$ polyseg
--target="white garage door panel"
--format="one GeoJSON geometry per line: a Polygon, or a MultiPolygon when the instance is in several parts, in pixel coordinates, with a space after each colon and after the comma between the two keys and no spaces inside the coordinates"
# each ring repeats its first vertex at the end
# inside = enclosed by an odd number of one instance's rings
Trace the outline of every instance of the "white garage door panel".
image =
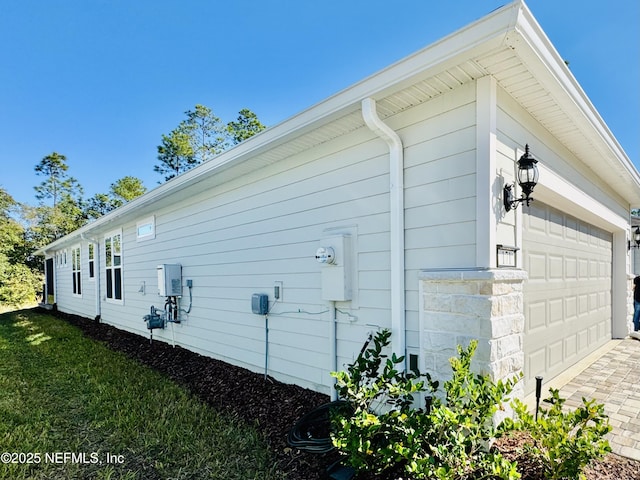
{"type": "Polygon", "coordinates": [[[524,344],[525,362],[525,388],[528,393],[535,387],[535,376],[540,375],[549,380],[599,347],[611,338],[611,279],[612,235],[608,232],[570,216],[552,207],[536,202],[524,211],[523,254],[524,268],[530,274],[524,290],[525,326],[524,344]]]}

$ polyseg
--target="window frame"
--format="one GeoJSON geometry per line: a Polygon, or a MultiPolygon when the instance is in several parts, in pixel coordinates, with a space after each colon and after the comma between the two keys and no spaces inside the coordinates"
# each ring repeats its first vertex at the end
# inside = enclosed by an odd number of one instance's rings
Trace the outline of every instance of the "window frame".
{"type": "Polygon", "coordinates": [[[124,304],[123,259],[123,239],[122,230],[118,230],[105,235],[103,242],[104,249],[105,279],[105,296],[106,302],[120,305],[124,304]]]}
{"type": "Polygon", "coordinates": [[[147,217],[141,220],[136,223],[136,241],[139,242],[147,241],[155,239],[156,235],[156,231],[155,216],[151,215],[150,217],[147,217]],[[140,230],[146,227],[150,229],[150,232],[140,234],[140,230]]]}
{"type": "Polygon", "coordinates": [[[93,242],[89,242],[87,250],[88,262],[88,277],[89,281],[95,281],[96,274],[95,269],[95,252],[96,246],[93,242]]]}
{"type": "Polygon", "coordinates": [[[81,246],[72,247],[71,251],[72,261],[71,259],[72,287],[72,292],[73,296],[78,297],[82,297],[82,250],[81,246]]]}

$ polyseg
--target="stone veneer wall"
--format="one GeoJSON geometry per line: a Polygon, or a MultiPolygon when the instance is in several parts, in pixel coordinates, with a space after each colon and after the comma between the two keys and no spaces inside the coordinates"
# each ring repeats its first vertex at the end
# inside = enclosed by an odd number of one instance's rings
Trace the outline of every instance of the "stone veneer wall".
{"type": "MultiPolygon", "coordinates": [[[[526,271],[515,269],[492,269],[488,270],[442,270],[421,272],[419,277],[421,302],[421,343],[422,369],[440,380],[451,378],[449,358],[457,355],[457,345],[467,346],[472,339],[478,339],[478,346],[473,364],[476,370],[489,373],[494,380],[508,378],[524,370],[523,334],[524,330],[523,284],[527,277],[526,271]]],[[[523,397],[524,388],[521,381],[513,394],[523,397]]]]}

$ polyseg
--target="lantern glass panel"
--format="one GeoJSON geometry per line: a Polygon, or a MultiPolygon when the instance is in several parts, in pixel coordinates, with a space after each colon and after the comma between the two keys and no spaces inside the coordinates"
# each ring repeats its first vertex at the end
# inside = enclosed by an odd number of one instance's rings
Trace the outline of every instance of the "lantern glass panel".
{"type": "Polygon", "coordinates": [[[534,163],[527,165],[523,165],[519,168],[518,173],[518,180],[519,184],[537,184],[538,178],[538,172],[537,168],[534,163]]]}

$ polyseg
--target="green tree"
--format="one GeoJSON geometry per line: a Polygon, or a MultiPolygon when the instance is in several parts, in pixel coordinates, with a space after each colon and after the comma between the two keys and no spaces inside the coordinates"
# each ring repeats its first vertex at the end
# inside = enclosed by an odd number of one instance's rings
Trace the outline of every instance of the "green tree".
{"type": "Polygon", "coordinates": [[[245,109],[240,110],[239,115],[235,121],[232,121],[227,124],[227,131],[231,141],[235,145],[245,140],[262,131],[266,128],[260,121],[255,113],[250,110],[245,108],[245,109]]]}
{"type": "Polygon", "coordinates": [[[33,233],[35,244],[43,245],[63,236],[80,227],[86,222],[82,206],[82,200],[83,190],[78,181],[67,174],[68,168],[65,156],[53,151],[52,154],[45,156],[35,168],[36,173],[45,177],[45,180],[35,187],[36,197],[40,202],[39,207],[30,211],[31,220],[35,222],[38,226],[33,233]],[[51,205],[46,205],[45,200],[51,200],[51,205]]]}
{"type": "Polygon", "coordinates": [[[158,153],[157,159],[160,163],[154,166],[154,171],[165,176],[165,182],[192,168],[198,163],[188,134],[179,127],[172,131],[169,135],[162,135],[162,143],[157,147],[158,153]]]}
{"type": "Polygon", "coordinates": [[[190,143],[198,164],[202,163],[221,153],[228,148],[227,130],[220,118],[213,114],[212,109],[200,104],[196,104],[193,110],[189,110],[185,112],[187,119],[180,124],[179,129],[189,136],[190,143]]]}
{"type": "Polygon", "coordinates": [[[110,189],[110,194],[114,201],[120,201],[122,205],[146,193],[147,189],[139,178],[131,176],[126,176],[111,184],[110,189]]]}
{"type": "Polygon", "coordinates": [[[89,220],[98,218],[144,194],[147,190],[140,179],[130,176],[126,176],[111,184],[109,194],[99,193],[96,194],[85,202],[84,207],[85,217],[89,220]]]}
{"type": "Polygon", "coordinates": [[[197,103],[193,109],[185,112],[186,118],[168,135],[162,135],[162,143],[158,148],[158,159],[160,163],[154,167],[154,171],[164,175],[166,181],[188,170],[201,163],[206,162],[230,147],[243,141],[266,128],[259,120],[256,114],[246,108],[241,110],[236,120],[225,124],[206,106],[197,103]]]}
{"type": "Polygon", "coordinates": [[[5,260],[14,263],[19,263],[24,257],[21,247],[24,243],[24,231],[20,224],[13,219],[12,215],[16,210],[18,204],[4,189],[0,187],[0,254],[5,255],[5,260]]]}
{"type": "Polygon", "coordinates": [[[108,194],[98,193],[87,200],[84,204],[84,215],[89,220],[96,219],[104,215],[117,208],[112,199],[108,194]]]}
{"type": "Polygon", "coordinates": [[[39,185],[33,188],[36,190],[36,199],[43,201],[50,198],[55,209],[59,200],[66,194],[72,197],[80,198],[83,192],[81,187],[77,180],[67,174],[68,168],[66,156],[53,152],[52,154],[45,156],[35,168],[36,174],[44,176],[45,180],[39,185]]]}
{"type": "Polygon", "coordinates": [[[19,206],[7,192],[0,187],[0,304],[16,306],[34,302],[42,281],[41,275],[37,271],[26,264],[26,260],[31,251],[23,226],[13,218],[19,206]]]}

